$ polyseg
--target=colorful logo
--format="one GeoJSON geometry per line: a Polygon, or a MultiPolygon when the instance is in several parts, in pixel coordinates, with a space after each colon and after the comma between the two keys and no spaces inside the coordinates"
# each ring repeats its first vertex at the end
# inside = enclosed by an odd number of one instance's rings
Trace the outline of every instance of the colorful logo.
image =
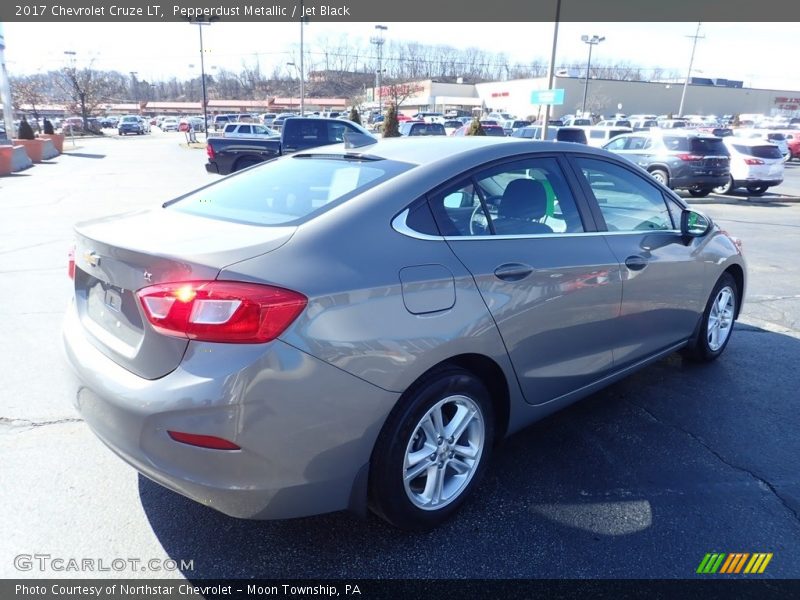
{"type": "Polygon", "coordinates": [[[767,566],[773,557],[773,553],[707,553],[702,560],[695,573],[702,574],[759,574],[764,573],[767,566]]]}

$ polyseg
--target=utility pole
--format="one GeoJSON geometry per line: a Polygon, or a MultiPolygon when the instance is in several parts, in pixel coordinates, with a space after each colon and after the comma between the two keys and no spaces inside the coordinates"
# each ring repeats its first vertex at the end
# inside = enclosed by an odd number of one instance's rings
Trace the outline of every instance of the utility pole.
{"type": "Polygon", "coordinates": [[[301,7],[300,30],[300,106],[300,117],[304,116],[305,97],[304,74],[304,27],[306,20],[304,13],[305,12],[303,0],[301,0],[300,9],[301,7]]]}
{"type": "MultiPolygon", "coordinates": [[[[549,66],[548,69],[548,89],[551,90],[553,89],[556,53],[560,15],[561,0],[556,0],[556,10],[554,26],[553,42],[549,66]]],[[[551,112],[551,105],[547,104],[545,107],[545,114],[542,126],[542,140],[547,140],[548,129],[551,112]]]]}
{"type": "Polygon", "coordinates": [[[389,28],[383,25],[375,25],[375,28],[378,34],[370,38],[370,42],[376,46],[378,65],[376,72],[376,92],[378,96],[378,114],[382,114],[382,49],[385,42],[383,36],[383,32],[389,28]]]}
{"type": "Polygon", "coordinates": [[[693,43],[689,66],[683,88],[678,114],[679,118],[683,116],[684,103],[688,85],[691,76],[697,41],[699,39],[704,39],[706,36],[700,36],[699,34],[701,22],[698,22],[696,32],[694,36],[685,36],[688,37],[693,38],[693,43]]]}

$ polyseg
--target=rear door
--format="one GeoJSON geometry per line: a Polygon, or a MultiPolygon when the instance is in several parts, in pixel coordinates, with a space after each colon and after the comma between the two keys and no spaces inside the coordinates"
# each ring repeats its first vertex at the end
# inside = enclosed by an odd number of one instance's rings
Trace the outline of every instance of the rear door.
{"type": "Polygon", "coordinates": [[[560,160],[555,156],[539,156],[517,159],[478,170],[470,176],[429,195],[429,202],[442,232],[456,255],[471,272],[504,341],[526,400],[533,404],[543,403],[583,387],[607,374],[613,366],[612,350],[617,335],[616,320],[620,309],[621,285],[618,262],[602,236],[593,234],[594,221],[569,184],[560,160]]]}
{"type": "Polygon", "coordinates": [[[579,156],[573,159],[587,194],[593,201],[592,207],[597,225],[607,230],[603,237],[619,263],[623,290],[621,312],[616,331],[615,367],[624,367],[643,359],[686,339],[692,334],[705,303],[704,293],[705,269],[698,248],[704,240],[694,238],[690,243],[684,242],[677,221],[681,208],[666,196],[664,191],[646,176],[622,164],[603,158],[579,156]]]}

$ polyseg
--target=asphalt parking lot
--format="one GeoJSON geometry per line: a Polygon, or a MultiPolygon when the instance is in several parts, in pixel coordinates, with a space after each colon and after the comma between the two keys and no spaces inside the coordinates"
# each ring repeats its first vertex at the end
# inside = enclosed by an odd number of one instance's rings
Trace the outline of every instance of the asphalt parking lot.
{"type": "MultiPolygon", "coordinates": [[[[458,516],[436,531],[424,534],[399,533],[372,516],[364,522],[344,513],[280,522],[251,522],[231,519],[149,482],[119,460],[88,431],[71,405],[78,385],[60,356],[60,322],[71,292],[65,262],[74,221],[151,206],[214,179],[204,171],[205,152],[180,146],[184,134],[155,131],[151,136],[82,140],[54,161],[0,180],[0,290],[0,336],[0,455],[3,459],[0,499],[6,523],[0,545],[0,578],[21,577],[364,578],[690,578],[707,552],[770,552],[775,554],[763,578],[800,578],[800,376],[796,365],[800,352],[800,205],[770,194],[757,203],[738,197],[704,199],[699,206],[743,242],[750,278],[744,313],[724,357],[710,366],[695,366],[672,356],[512,437],[499,450],[477,495],[458,516]],[[15,557],[23,554],[111,561],[115,558],[192,560],[191,569],[58,572],[15,568],[15,557]]],[[[787,189],[800,188],[800,162],[787,166],[787,189]]]]}

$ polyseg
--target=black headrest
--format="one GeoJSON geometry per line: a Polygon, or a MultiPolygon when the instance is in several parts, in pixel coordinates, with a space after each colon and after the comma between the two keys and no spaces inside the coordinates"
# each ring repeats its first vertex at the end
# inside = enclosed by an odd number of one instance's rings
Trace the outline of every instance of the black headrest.
{"type": "Polygon", "coordinates": [[[531,220],[537,220],[545,215],[547,208],[547,196],[546,191],[542,183],[532,179],[521,178],[512,181],[508,184],[503,194],[498,211],[498,217],[531,220]]]}

